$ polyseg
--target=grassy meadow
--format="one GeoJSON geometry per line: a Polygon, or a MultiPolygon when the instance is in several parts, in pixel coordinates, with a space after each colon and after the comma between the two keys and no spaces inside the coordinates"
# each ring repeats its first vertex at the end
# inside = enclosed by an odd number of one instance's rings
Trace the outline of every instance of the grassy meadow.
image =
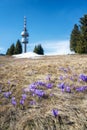
{"type": "Polygon", "coordinates": [[[87,130],[87,55],[60,55],[56,56],[45,56],[38,59],[16,59],[11,57],[3,56],[0,57],[0,130],[87,130]],[[58,111],[58,113],[53,113],[53,109],[58,111]]]}

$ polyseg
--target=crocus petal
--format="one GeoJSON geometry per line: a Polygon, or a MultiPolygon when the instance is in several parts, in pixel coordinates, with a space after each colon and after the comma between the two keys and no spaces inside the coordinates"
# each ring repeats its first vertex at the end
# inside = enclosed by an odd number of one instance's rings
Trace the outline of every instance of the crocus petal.
{"type": "Polygon", "coordinates": [[[52,111],[52,115],[56,117],[58,116],[58,109],[53,109],[52,111]]]}

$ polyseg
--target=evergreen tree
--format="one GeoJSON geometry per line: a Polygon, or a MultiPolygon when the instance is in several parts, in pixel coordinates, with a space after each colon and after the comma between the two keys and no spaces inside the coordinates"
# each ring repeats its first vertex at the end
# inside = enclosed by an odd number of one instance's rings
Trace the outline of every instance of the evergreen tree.
{"type": "Polygon", "coordinates": [[[10,48],[8,48],[6,54],[6,55],[10,55],[10,48]]]}
{"type": "Polygon", "coordinates": [[[76,49],[80,39],[80,32],[79,28],[77,24],[75,24],[73,29],[71,33],[70,40],[70,50],[76,52],[77,52],[77,49],[76,49]]]}
{"type": "Polygon", "coordinates": [[[76,52],[80,54],[83,54],[85,52],[85,48],[82,36],[80,36],[80,39],[77,46],[76,47],[76,52]]]}
{"type": "Polygon", "coordinates": [[[75,23],[74,28],[71,33],[70,42],[70,50],[78,53],[83,54],[83,53],[86,54],[87,52],[87,15],[85,15],[81,18],[80,19],[79,23],[80,21],[80,26],[79,24],[80,28],[79,29],[78,24],[77,26],[75,23]]]}
{"type": "Polygon", "coordinates": [[[22,46],[20,40],[18,40],[16,44],[15,50],[15,54],[21,54],[22,52],[22,46]]]}
{"type": "Polygon", "coordinates": [[[83,53],[87,53],[87,15],[84,15],[84,17],[80,18],[80,28],[82,40],[83,44],[82,43],[83,53]]]}
{"type": "Polygon", "coordinates": [[[8,55],[13,55],[15,50],[15,47],[13,43],[10,47],[10,49],[9,47],[6,53],[8,55]]]}
{"type": "Polygon", "coordinates": [[[44,51],[40,43],[39,45],[35,46],[34,50],[32,51],[40,55],[44,55],[44,51]]]}

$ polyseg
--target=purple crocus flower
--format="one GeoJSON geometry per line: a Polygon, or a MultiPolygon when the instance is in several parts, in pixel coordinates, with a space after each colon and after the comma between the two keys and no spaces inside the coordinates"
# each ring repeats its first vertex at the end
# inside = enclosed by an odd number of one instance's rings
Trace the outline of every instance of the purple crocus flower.
{"type": "Polygon", "coordinates": [[[34,92],[37,87],[38,86],[34,83],[29,85],[29,90],[32,92],[34,92]]]}
{"type": "Polygon", "coordinates": [[[36,89],[34,93],[40,97],[43,97],[45,94],[46,93],[42,90],[36,89]]]}
{"type": "Polygon", "coordinates": [[[63,80],[64,78],[65,77],[61,76],[60,75],[59,80],[63,80]]]}
{"type": "Polygon", "coordinates": [[[55,117],[59,116],[58,115],[58,109],[53,109],[52,111],[52,115],[55,117]]]}
{"type": "Polygon", "coordinates": [[[20,101],[21,106],[22,105],[24,105],[24,100],[22,98],[20,101]]]}
{"type": "Polygon", "coordinates": [[[59,84],[58,83],[58,87],[62,89],[66,88],[65,87],[65,83],[64,82],[59,84]]]}
{"type": "Polygon", "coordinates": [[[87,82],[87,76],[83,74],[80,74],[79,78],[84,81],[87,82]]]}
{"type": "Polygon", "coordinates": [[[81,92],[85,91],[86,89],[87,91],[87,86],[82,86],[78,88],[76,88],[76,91],[81,92]]]}
{"type": "Polygon", "coordinates": [[[15,100],[15,97],[12,97],[12,100],[15,100]]]}
{"type": "Polygon", "coordinates": [[[60,70],[65,72],[66,74],[68,71],[68,69],[61,67],[60,70]]]}
{"type": "Polygon", "coordinates": [[[71,90],[69,86],[66,86],[66,92],[71,93],[71,90]]]}
{"type": "Polygon", "coordinates": [[[27,96],[26,94],[22,94],[22,99],[25,100],[27,96]]]}
{"type": "Polygon", "coordinates": [[[46,86],[46,88],[50,89],[54,86],[53,85],[52,83],[48,83],[46,86]]]}
{"type": "Polygon", "coordinates": [[[17,103],[17,101],[16,103],[15,97],[12,97],[11,102],[15,107],[17,103]]]}
{"type": "Polygon", "coordinates": [[[36,84],[38,86],[45,86],[45,83],[41,81],[37,81],[36,84]]]}
{"type": "Polygon", "coordinates": [[[73,81],[74,81],[74,79],[71,75],[70,80],[73,81]]]}
{"type": "Polygon", "coordinates": [[[11,102],[15,107],[16,105],[17,104],[15,100],[12,100],[11,102]]]}
{"type": "Polygon", "coordinates": [[[76,91],[80,92],[84,91],[84,88],[82,87],[78,87],[80,88],[76,88],[76,91]]]}
{"type": "Polygon", "coordinates": [[[37,103],[34,101],[30,101],[30,105],[35,105],[37,103]]]}
{"type": "Polygon", "coordinates": [[[12,93],[11,91],[7,92],[4,92],[4,96],[5,98],[9,98],[12,93]]]}
{"type": "Polygon", "coordinates": [[[65,83],[61,83],[57,86],[63,91],[61,92],[64,92],[66,85],[65,87],[65,83]]]}

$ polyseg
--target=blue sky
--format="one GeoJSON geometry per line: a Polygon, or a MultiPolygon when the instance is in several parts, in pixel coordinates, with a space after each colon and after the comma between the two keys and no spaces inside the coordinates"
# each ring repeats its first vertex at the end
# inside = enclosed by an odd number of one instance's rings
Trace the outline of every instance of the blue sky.
{"type": "Polygon", "coordinates": [[[58,50],[59,50],[65,47],[65,48],[69,47],[69,44],[70,34],[72,30],[75,23],[79,24],[79,19],[85,15],[83,14],[87,14],[87,0],[1,0],[0,3],[0,53],[5,53],[7,49],[8,48],[9,48],[12,43],[16,43],[17,39],[21,40],[21,35],[20,35],[23,29],[23,19],[25,15],[27,18],[27,28],[30,36],[29,38],[28,51],[32,51],[35,45],[41,43],[44,48],[45,52],[45,53],[52,52],[54,53],[55,51],[57,54],[58,50]]]}

